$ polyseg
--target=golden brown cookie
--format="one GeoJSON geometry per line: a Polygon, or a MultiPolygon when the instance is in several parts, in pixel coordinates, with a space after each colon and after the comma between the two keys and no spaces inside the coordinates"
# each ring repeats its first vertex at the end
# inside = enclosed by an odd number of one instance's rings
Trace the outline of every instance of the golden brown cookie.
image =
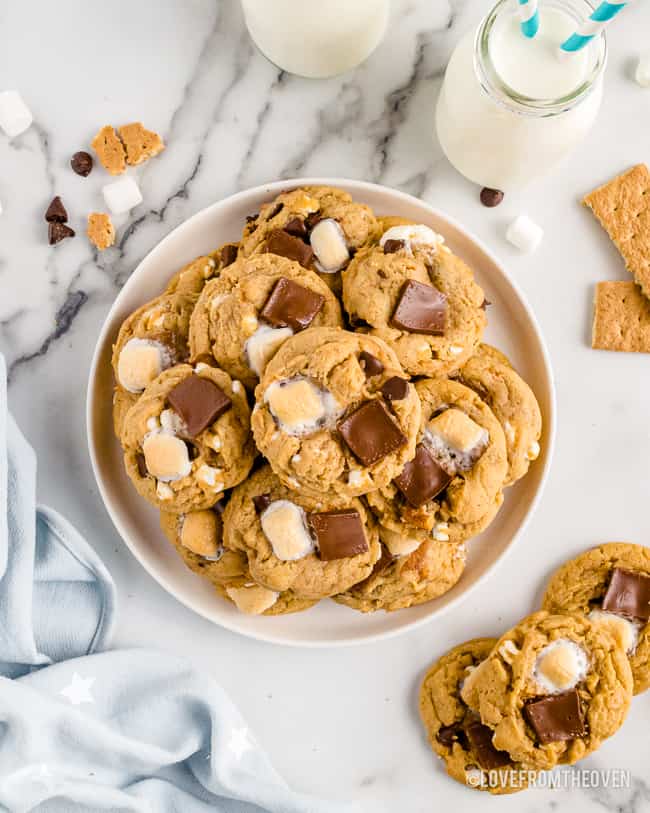
{"type": "Polygon", "coordinates": [[[603,544],[586,551],[563,565],[553,574],[547,586],[542,605],[544,609],[554,613],[569,612],[583,612],[593,621],[604,624],[619,637],[630,659],[634,681],[634,693],[639,694],[650,687],[650,595],[650,548],[629,543],[616,542],[603,544]]]}
{"type": "Polygon", "coordinates": [[[235,244],[226,244],[210,254],[197,257],[184,266],[171,277],[165,290],[166,294],[176,293],[198,297],[207,283],[218,276],[223,268],[235,261],[237,248],[235,244]]]}

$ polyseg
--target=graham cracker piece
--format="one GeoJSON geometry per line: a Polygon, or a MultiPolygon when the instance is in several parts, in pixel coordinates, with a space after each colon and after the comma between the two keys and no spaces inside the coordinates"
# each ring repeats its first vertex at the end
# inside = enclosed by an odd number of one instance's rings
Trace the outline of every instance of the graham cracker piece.
{"type": "Polygon", "coordinates": [[[93,212],[88,217],[87,235],[91,242],[101,251],[106,249],[114,244],[116,235],[114,226],[108,214],[93,212]]]}
{"type": "Polygon", "coordinates": [[[126,155],[124,147],[115,130],[112,126],[106,125],[100,129],[94,138],[91,144],[104,168],[112,175],[118,175],[123,173],[126,168],[126,155]]]}
{"type": "Polygon", "coordinates": [[[126,150],[126,160],[129,165],[137,165],[159,154],[165,147],[163,140],[158,134],[145,128],[141,122],[134,122],[118,128],[119,135],[123,143],[126,150]]]}
{"type": "Polygon", "coordinates": [[[650,353],[650,303],[633,281],[610,281],[598,283],[595,290],[592,338],[592,348],[622,352],[635,352],[650,353]]]}
{"type": "Polygon", "coordinates": [[[583,203],[591,209],[607,232],[625,261],[626,266],[646,296],[650,297],[650,173],[646,165],[640,163],[584,197],[583,203]]]}

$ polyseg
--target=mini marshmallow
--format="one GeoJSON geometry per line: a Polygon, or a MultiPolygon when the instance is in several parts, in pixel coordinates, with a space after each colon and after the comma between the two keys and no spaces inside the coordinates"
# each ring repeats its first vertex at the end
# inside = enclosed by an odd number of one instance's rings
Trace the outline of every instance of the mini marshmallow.
{"type": "Polygon", "coordinates": [[[31,125],[33,121],[32,114],[20,95],[17,91],[5,91],[0,94],[0,127],[10,139],[19,135],[28,129],[31,125]]]}
{"type": "Polygon", "coordinates": [[[279,593],[270,590],[259,585],[252,584],[240,587],[226,586],[225,592],[239,610],[244,613],[250,615],[260,615],[274,605],[279,597],[279,593]]]}
{"type": "Polygon", "coordinates": [[[584,650],[573,641],[566,639],[557,639],[543,649],[538,655],[533,668],[533,678],[542,689],[545,694],[557,694],[568,690],[576,686],[585,676],[588,670],[588,657],[584,650]]]}
{"type": "Polygon", "coordinates": [[[219,546],[217,538],[218,530],[217,518],[214,512],[210,510],[202,510],[188,513],[182,520],[180,539],[181,543],[185,548],[202,557],[214,559],[217,555],[219,546]]]}
{"type": "Polygon", "coordinates": [[[448,536],[449,524],[446,522],[438,522],[434,527],[431,534],[434,540],[444,542],[449,541],[449,534],[448,536]]]}
{"type": "Polygon", "coordinates": [[[125,177],[106,185],[102,189],[102,193],[107,206],[113,214],[117,215],[126,213],[142,202],[143,198],[138,185],[134,178],[130,176],[125,177]]]}
{"type": "Polygon", "coordinates": [[[120,353],[117,372],[120,385],[129,392],[139,393],[165,369],[171,362],[169,351],[160,343],[149,339],[133,338],[125,343],[120,353]]]}
{"type": "Polygon", "coordinates": [[[421,540],[388,529],[380,526],[379,534],[382,541],[392,556],[406,556],[414,552],[421,545],[421,540]]]}
{"type": "Polygon", "coordinates": [[[649,52],[642,55],[639,59],[635,73],[635,80],[642,88],[650,88],[650,52],[649,52]]]}
{"type": "Polygon", "coordinates": [[[146,468],[151,475],[161,482],[170,482],[183,478],[190,473],[192,466],[186,444],[180,439],[172,435],[162,432],[158,432],[146,436],[143,442],[143,450],[145,458],[146,468]]]}
{"type": "Polygon", "coordinates": [[[219,478],[222,474],[222,470],[218,468],[212,467],[206,464],[203,464],[197,469],[196,474],[197,479],[216,491],[224,491],[224,483],[219,478]]]}
{"type": "Polygon", "coordinates": [[[523,252],[528,254],[532,253],[537,249],[541,242],[544,234],[543,229],[533,221],[527,215],[520,215],[510,224],[506,232],[506,239],[512,244],[523,252]]]}
{"type": "Polygon", "coordinates": [[[423,441],[443,469],[449,474],[453,476],[459,471],[469,470],[477,461],[483,453],[489,442],[489,433],[458,408],[449,408],[431,420],[425,431],[423,441]]]}
{"type": "Polygon", "coordinates": [[[327,423],[338,414],[338,405],[331,393],[321,390],[304,377],[273,382],[266,390],[264,400],[282,430],[289,435],[301,435],[310,433],[327,423]]]}
{"type": "Polygon", "coordinates": [[[391,240],[404,241],[407,252],[412,253],[413,248],[421,247],[436,250],[440,244],[444,242],[444,238],[429,227],[422,224],[415,224],[413,225],[404,225],[394,226],[388,229],[383,235],[380,240],[380,246],[383,248],[386,242],[391,240]]]}
{"type": "Polygon", "coordinates": [[[157,495],[160,500],[169,500],[173,498],[174,494],[173,490],[167,483],[163,482],[158,482],[157,484],[156,491],[157,495]]]}
{"type": "Polygon", "coordinates": [[[637,643],[639,631],[638,626],[633,622],[626,618],[617,614],[600,610],[593,610],[587,615],[591,621],[606,627],[621,644],[626,652],[630,653],[635,650],[637,643]]]}
{"type": "Polygon", "coordinates": [[[521,651],[513,641],[508,638],[501,646],[498,651],[500,656],[506,663],[511,664],[515,658],[521,651]]]}
{"type": "Polygon", "coordinates": [[[537,441],[533,441],[527,451],[527,456],[528,460],[532,461],[536,460],[540,453],[541,448],[539,443],[537,441]]]}
{"type": "Polygon", "coordinates": [[[171,434],[182,434],[186,429],[184,422],[174,410],[170,409],[164,409],[160,415],[160,426],[166,431],[171,434]]]}
{"type": "Polygon", "coordinates": [[[302,508],[289,500],[278,500],[271,503],[260,516],[260,520],[263,532],[270,543],[276,557],[283,561],[294,561],[302,558],[313,552],[315,548],[314,542],[307,528],[306,515],[302,508]]]}
{"type": "Polygon", "coordinates": [[[338,271],[348,262],[350,255],[344,232],[336,220],[329,218],[319,221],[310,233],[310,244],[316,256],[318,270],[324,273],[334,273],[338,271]]]}
{"type": "Polygon", "coordinates": [[[245,343],[245,351],[249,367],[257,376],[261,377],[268,363],[281,345],[294,334],[292,329],[287,327],[283,328],[276,328],[266,325],[260,325],[245,343]]]}

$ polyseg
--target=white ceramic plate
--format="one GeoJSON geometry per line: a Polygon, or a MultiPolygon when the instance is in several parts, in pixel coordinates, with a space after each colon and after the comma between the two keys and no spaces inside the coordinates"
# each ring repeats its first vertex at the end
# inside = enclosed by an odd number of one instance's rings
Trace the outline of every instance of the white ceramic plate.
{"type": "Polygon", "coordinates": [[[118,296],[102,328],[91,365],[87,401],[87,417],[90,457],[101,495],[115,527],[136,558],[163,587],[185,605],[215,623],[248,636],[271,642],[303,646],[352,645],[394,635],[441,616],[487,576],[521,535],[539,499],[550,464],[555,428],[555,396],[548,354],[537,322],[521,292],[492,254],[458,224],[414,197],[378,185],[341,179],[317,178],[278,182],[244,191],[208,207],[174,230],[140,263],[118,296]],[[541,456],[524,479],[506,491],[505,504],[488,530],[470,542],[467,566],[460,581],[445,595],[424,605],[392,613],[361,614],[327,600],[303,613],[273,617],[252,617],[241,614],[216,594],[209,584],[188,570],[164,537],[158,524],[158,512],[137,495],[124,472],[121,451],[112,431],[112,398],[111,345],[124,318],[146,301],[160,294],[172,273],[194,257],[212,250],[225,241],[238,239],[246,216],[283,190],[305,184],[338,186],[349,192],[356,200],[369,204],[377,214],[399,215],[428,225],[443,235],[451,249],[472,267],[491,304],[486,340],[504,350],[538,396],[545,422],[541,456]]]}

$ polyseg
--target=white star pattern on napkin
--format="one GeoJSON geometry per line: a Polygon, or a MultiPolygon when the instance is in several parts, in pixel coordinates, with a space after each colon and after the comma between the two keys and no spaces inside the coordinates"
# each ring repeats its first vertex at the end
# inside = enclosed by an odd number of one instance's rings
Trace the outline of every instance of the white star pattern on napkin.
{"type": "Polygon", "coordinates": [[[73,675],[71,684],[60,691],[60,694],[66,697],[74,705],[79,705],[85,703],[95,703],[94,699],[90,691],[90,687],[94,684],[96,678],[82,678],[76,671],[73,675]]]}
{"type": "Polygon", "coordinates": [[[233,729],[228,746],[229,750],[234,754],[237,760],[241,760],[244,753],[254,747],[249,737],[248,729],[244,728],[233,729]]]}

